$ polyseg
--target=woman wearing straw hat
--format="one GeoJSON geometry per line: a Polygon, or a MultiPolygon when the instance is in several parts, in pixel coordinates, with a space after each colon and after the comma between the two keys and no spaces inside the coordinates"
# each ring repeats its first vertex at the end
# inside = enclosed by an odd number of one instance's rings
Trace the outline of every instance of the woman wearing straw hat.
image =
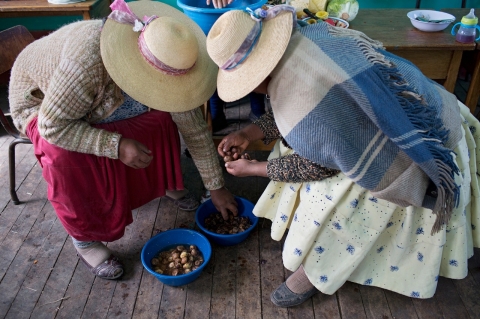
{"type": "Polygon", "coordinates": [[[473,255],[473,246],[480,247],[480,235],[475,227],[480,217],[479,165],[480,151],[480,124],[456,98],[439,85],[428,79],[408,61],[384,51],[381,44],[356,31],[333,27],[323,23],[300,27],[295,21],[295,11],[289,6],[277,6],[264,10],[227,12],[218,19],[207,36],[207,51],[220,68],[217,80],[218,95],[227,102],[239,99],[252,91],[269,95],[273,113],[222,139],[218,147],[219,155],[232,155],[235,160],[225,163],[228,172],[236,176],[265,176],[272,180],[255,206],[254,214],[272,220],[271,236],[280,241],[288,228],[282,255],[284,267],[295,272],[271,294],[271,301],[279,307],[297,306],[319,291],[331,295],[347,281],[384,288],[415,298],[428,298],[434,295],[439,276],[458,279],[467,276],[467,259],[473,255]],[[242,153],[251,141],[279,139],[266,163],[243,158],[242,153]]]}
{"type": "Polygon", "coordinates": [[[48,197],[68,234],[72,237],[79,257],[96,277],[115,279],[123,274],[123,266],[101,241],[111,242],[122,237],[126,226],[132,222],[132,210],[166,194],[180,208],[193,211],[198,203],[181,197],[185,194],[180,163],[180,131],[217,209],[227,217],[227,210],[237,214],[236,203],[231,193],[224,188],[224,182],[216,151],[199,108],[214,92],[217,68],[206,52],[204,33],[193,21],[179,11],[163,3],[150,1],[126,3],[122,0],[117,0],[111,5],[112,11],[104,25],[101,20],[82,21],[70,24],[28,46],[19,56],[12,70],[9,92],[10,105],[15,125],[30,138],[48,186],[48,197]]]}

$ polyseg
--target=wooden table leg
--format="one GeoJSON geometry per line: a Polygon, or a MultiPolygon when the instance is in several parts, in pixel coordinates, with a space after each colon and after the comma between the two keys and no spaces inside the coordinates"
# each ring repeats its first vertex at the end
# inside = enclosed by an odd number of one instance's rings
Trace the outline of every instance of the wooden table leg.
{"type": "Polygon", "coordinates": [[[465,105],[469,108],[471,113],[475,115],[475,112],[480,95],[480,51],[477,49],[475,52],[475,62],[471,80],[467,95],[465,102],[465,105]]]}
{"type": "Polygon", "coordinates": [[[212,132],[212,122],[210,110],[210,102],[208,101],[201,106],[201,108],[204,119],[207,124],[209,131],[212,132]]]}
{"type": "Polygon", "coordinates": [[[84,11],[83,14],[83,19],[86,20],[90,20],[91,18],[90,13],[87,9],[87,11],[84,11]]]}
{"type": "Polygon", "coordinates": [[[444,86],[446,90],[452,93],[454,92],[459,70],[462,57],[463,51],[457,50],[458,51],[453,51],[453,52],[448,71],[447,78],[445,79],[444,86]]]}

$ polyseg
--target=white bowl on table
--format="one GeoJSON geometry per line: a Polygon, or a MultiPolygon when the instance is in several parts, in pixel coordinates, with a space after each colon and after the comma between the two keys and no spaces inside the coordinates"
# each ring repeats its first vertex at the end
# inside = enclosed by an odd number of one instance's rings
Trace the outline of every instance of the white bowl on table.
{"type": "Polygon", "coordinates": [[[455,20],[454,16],[448,13],[439,11],[429,10],[416,10],[408,12],[407,17],[410,18],[412,25],[416,28],[422,31],[430,32],[434,32],[443,30],[449,26],[455,20]],[[443,22],[426,22],[415,19],[418,17],[422,17],[422,16],[430,20],[447,20],[443,22]]]}

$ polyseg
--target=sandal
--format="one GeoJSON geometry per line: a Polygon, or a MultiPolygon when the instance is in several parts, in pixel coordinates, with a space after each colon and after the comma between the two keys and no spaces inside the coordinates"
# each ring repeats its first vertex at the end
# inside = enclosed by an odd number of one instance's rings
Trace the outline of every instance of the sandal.
{"type": "Polygon", "coordinates": [[[192,195],[192,194],[188,193],[186,195],[178,199],[175,199],[168,196],[165,196],[166,199],[173,202],[174,205],[181,209],[185,211],[193,211],[197,209],[200,204],[198,200],[192,195]]]}
{"type": "Polygon", "coordinates": [[[287,307],[291,307],[296,306],[301,304],[310,298],[314,295],[320,291],[314,287],[310,290],[302,294],[297,294],[293,292],[287,287],[286,282],[283,282],[270,296],[271,301],[277,306],[286,308],[287,307]]]}
{"type": "Polygon", "coordinates": [[[96,276],[100,278],[105,279],[111,280],[116,279],[122,276],[124,271],[123,270],[123,265],[119,261],[117,257],[112,254],[108,259],[99,265],[95,267],[91,266],[81,255],[77,253],[77,255],[91,272],[96,276]]]}

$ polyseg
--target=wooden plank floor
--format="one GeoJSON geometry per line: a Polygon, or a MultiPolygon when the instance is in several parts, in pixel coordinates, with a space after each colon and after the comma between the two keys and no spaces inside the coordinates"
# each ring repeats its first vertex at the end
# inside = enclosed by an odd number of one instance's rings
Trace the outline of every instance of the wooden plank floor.
{"type": "MultiPolygon", "coordinates": [[[[270,239],[270,221],[262,219],[245,243],[232,247],[213,246],[213,256],[200,278],[187,286],[174,288],[164,285],[143,269],[139,256],[144,243],[158,232],[177,227],[195,228],[194,214],[176,209],[169,201],[157,199],[134,211],[134,223],[129,226],[123,239],[107,244],[124,261],[126,273],[119,281],[108,281],[94,278],[79,261],[71,242],[46,198],[47,186],[42,177],[42,170],[36,162],[31,145],[18,145],[16,155],[17,189],[22,205],[12,205],[8,190],[8,171],[7,152],[11,138],[1,131],[0,145],[0,318],[166,318],[230,318],[263,319],[302,318],[480,318],[480,258],[478,252],[470,261],[469,275],[463,280],[440,279],[435,297],[426,300],[414,299],[375,287],[358,285],[348,282],[333,295],[318,294],[300,306],[289,309],[274,307],[268,296],[291,273],[283,269],[281,255],[282,243],[270,239]]],[[[225,174],[228,188],[235,194],[256,202],[268,182],[265,178],[234,178],[225,174]]],[[[191,159],[182,154],[182,161],[186,185],[195,195],[200,196],[203,190],[198,173],[191,159]]],[[[228,108],[228,115],[248,116],[248,110],[241,106],[228,108]]],[[[265,159],[268,153],[256,151],[252,156],[258,159],[265,159]]]]}

